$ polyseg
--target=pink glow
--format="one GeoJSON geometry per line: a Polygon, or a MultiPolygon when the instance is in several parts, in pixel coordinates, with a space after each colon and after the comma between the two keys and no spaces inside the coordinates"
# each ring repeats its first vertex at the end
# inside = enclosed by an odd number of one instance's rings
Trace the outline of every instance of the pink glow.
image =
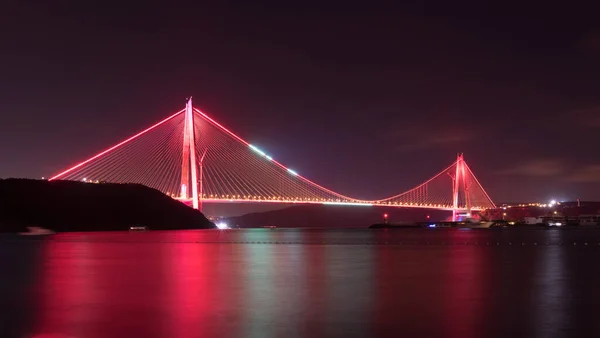
{"type": "MultiPolygon", "coordinates": [[[[239,141],[248,146],[251,144],[247,142],[240,137],[235,134],[199,110],[194,108],[195,111],[212,123],[239,141]]],[[[355,199],[338,193],[324,187],[300,175],[295,175],[304,181],[341,198],[353,201],[360,202],[364,202],[361,200],[355,199]]],[[[277,161],[273,159],[269,160],[284,170],[288,171],[288,168],[277,161]]]]}
{"type": "MultiPolygon", "coordinates": [[[[436,175],[414,188],[396,195],[382,199],[376,200],[363,200],[350,197],[341,194],[326,188],[300,175],[295,175],[300,179],[322,190],[346,200],[346,202],[371,203],[374,205],[389,205],[384,203],[416,190],[425,187],[429,183],[437,178],[441,175],[443,175],[454,166],[458,166],[458,160],[436,175]]],[[[246,141],[208,116],[198,109],[194,108],[195,111],[208,121],[224,131],[231,136],[242,143],[250,147],[250,143],[246,141]]],[[[289,168],[277,161],[269,157],[269,160],[281,168],[288,172],[289,168]]],[[[411,206],[407,205],[397,206],[400,207],[431,208],[431,206],[425,206],[417,205],[411,206]]],[[[453,208],[438,207],[433,207],[434,209],[451,210],[453,208]]],[[[491,200],[485,191],[484,192],[491,203],[491,200]]],[[[480,210],[477,208],[473,207],[472,210],[480,210]]],[[[465,165],[464,160],[460,161],[465,165]]],[[[474,175],[473,176],[477,182],[477,180],[474,175]]],[[[268,201],[272,203],[276,201],[268,201]]]]}
{"type": "MultiPolygon", "coordinates": [[[[276,200],[266,200],[234,199],[230,199],[222,198],[224,199],[208,198],[210,199],[202,198],[203,203],[260,203],[283,204],[308,204],[331,205],[331,202],[311,201],[276,200]]],[[[452,205],[442,206],[407,204],[385,204],[374,203],[366,205],[380,207],[403,208],[432,209],[449,211],[453,210],[452,205]]],[[[191,199],[173,198],[185,204],[191,204],[191,199]]],[[[348,206],[355,206],[356,202],[347,202],[348,206]]],[[[472,207],[471,210],[484,210],[480,207],[472,207]]],[[[343,202],[336,202],[335,205],[341,205],[346,204],[343,202]]],[[[467,211],[463,208],[459,208],[458,211],[467,211]]]]}
{"type": "Polygon", "coordinates": [[[220,124],[208,116],[198,109],[194,107],[194,110],[206,119],[215,125],[220,128],[231,136],[238,140],[239,141],[249,146],[250,144],[220,124]]]}
{"type": "Polygon", "coordinates": [[[163,120],[148,128],[129,138],[109,148],[86,160],[48,179],[50,181],[54,180],[72,171],[93,160],[121,146],[153,129],[166,122],[170,120],[185,110],[182,110],[178,112],[163,120]]]}
{"type": "MultiPolygon", "coordinates": [[[[293,183],[297,184],[308,185],[311,190],[318,190],[317,194],[329,193],[327,199],[315,199],[311,201],[299,199],[295,200],[291,199],[283,200],[274,195],[272,200],[264,196],[258,197],[263,199],[240,199],[238,194],[237,199],[217,198],[202,199],[208,203],[269,203],[292,204],[317,204],[370,205],[403,208],[417,208],[447,210],[467,210],[457,205],[457,194],[459,182],[461,177],[464,185],[466,173],[470,173],[483,192],[487,200],[480,205],[486,206],[493,203],[464,161],[462,155],[450,166],[428,180],[414,188],[394,196],[378,200],[362,200],[346,196],[326,188],[300,175],[268,156],[201,111],[191,106],[189,101],[188,114],[192,115],[194,111],[202,118],[225,133],[249,148],[254,150],[283,170],[291,173],[300,180],[293,183]],[[453,201],[438,198],[436,203],[428,199],[429,188],[436,187],[440,183],[446,184],[446,180],[429,183],[439,178],[448,179],[445,176],[450,169],[454,169],[456,173],[452,197],[453,201]]],[[[73,171],[146,133],[172,119],[182,113],[184,109],[159,122],[135,135],[52,177],[48,180],[54,180],[60,178],[73,171]]],[[[175,198],[185,203],[191,190],[188,184],[189,178],[185,169],[186,163],[197,163],[193,157],[185,162],[186,156],[195,157],[195,151],[188,151],[186,155],[186,142],[184,137],[183,144],[184,150],[183,154],[184,160],[182,169],[181,198],[175,198]]],[[[184,132],[189,138],[188,142],[194,144],[193,123],[187,123],[184,132]]],[[[473,207],[472,210],[482,210],[482,207],[473,207]]],[[[294,194],[302,195],[302,192],[298,191],[294,194]]],[[[192,174],[192,182],[196,181],[192,174]]],[[[448,182],[448,191],[451,187],[448,182]]],[[[191,121],[187,116],[186,121],[191,121]]],[[[383,216],[387,218],[387,213],[383,216]]]]}
{"type": "Polygon", "coordinates": [[[455,165],[454,162],[453,164],[449,166],[445,169],[436,175],[432,177],[423,183],[414,188],[393,196],[378,200],[374,200],[370,202],[376,203],[380,203],[381,204],[384,202],[392,200],[408,193],[415,190],[423,187],[435,179],[444,174],[455,165]]]}
{"type": "Polygon", "coordinates": [[[496,206],[491,199],[483,187],[480,183],[477,178],[473,173],[470,168],[465,162],[464,164],[471,175],[476,182],[479,187],[481,187],[481,189],[491,205],[492,205],[492,208],[496,208],[496,206]]]}

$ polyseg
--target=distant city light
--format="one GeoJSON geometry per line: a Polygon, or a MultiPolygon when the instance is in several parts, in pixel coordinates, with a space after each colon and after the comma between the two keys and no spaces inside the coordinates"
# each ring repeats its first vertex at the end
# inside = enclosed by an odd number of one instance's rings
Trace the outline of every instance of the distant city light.
{"type": "Polygon", "coordinates": [[[437,226],[434,224],[429,224],[429,228],[434,228],[437,226]]]}
{"type": "Polygon", "coordinates": [[[555,204],[556,204],[556,200],[551,200],[550,203],[551,206],[555,204]]]}
{"type": "Polygon", "coordinates": [[[293,175],[295,176],[299,175],[293,170],[288,168],[287,171],[293,175]]]}
{"type": "Polygon", "coordinates": [[[216,224],[217,228],[220,229],[229,229],[229,228],[226,223],[222,222],[220,222],[216,224]]]}
{"type": "Polygon", "coordinates": [[[86,182],[87,180],[88,179],[84,177],[83,180],[83,182],[86,182]]]}

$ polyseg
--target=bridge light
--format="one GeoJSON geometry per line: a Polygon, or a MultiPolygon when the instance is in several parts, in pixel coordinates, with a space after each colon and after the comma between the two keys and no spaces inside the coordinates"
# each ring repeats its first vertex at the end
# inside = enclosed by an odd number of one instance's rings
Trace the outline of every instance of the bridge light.
{"type": "Polygon", "coordinates": [[[216,225],[218,229],[229,229],[229,228],[226,223],[222,222],[218,223],[216,225]]]}
{"type": "Polygon", "coordinates": [[[249,147],[254,151],[263,156],[266,156],[266,154],[258,148],[253,145],[250,144],[249,147]]]}
{"type": "Polygon", "coordinates": [[[322,202],[322,204],[327,205],[338,205],[357,206],[373,206],[373,204],[367,203],[362,203],[344,202],[322,202]]]}

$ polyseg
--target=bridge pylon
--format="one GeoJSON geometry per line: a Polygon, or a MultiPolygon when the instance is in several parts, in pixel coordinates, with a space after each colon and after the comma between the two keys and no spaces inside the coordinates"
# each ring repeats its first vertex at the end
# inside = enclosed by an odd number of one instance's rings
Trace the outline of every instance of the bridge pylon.
{"type": "Polygon", "coordinates": [[[192,102],[192,96],[186,102],[183,138],[182,174],[181,179],[181,199],[188,199],[188,187],[191,187],[192,208],[199,209],[198,186],[198,169],[196,159],[194,128],[194,116],[192,102]]]}
{"type": "Polygon", "coordinates": [[[363,200],[347,196],[321,186],[285,166],[258,147],[241,138],[198,109],[194,108],[191,97],[186,100],[185,108],[179,111],[75,165],[51,177],[50,181],[57,179],[98,183],[102,182],[144,185],[158,190],[171,197],[184,202],[190,202],[193,208],[201,210],[203,202],[213,203],[230,202],[269,203],[334,204],[370,206],[385,206],[417,208],[428,208],[451,211],[454,220],[481,210],[496,207],[465,161],[462,154],[458,154],[456,161],[446,168],[419,185],[396,195],[377,200],[363,200]]]}
{"type": "Polygon", "coordinates": [[[452,218],[455,222],[459,220],[459,211],[466,209],[466,217],[471,217],[471,203],[470,199],[469,188],[472,183],[467,177],[465,166],[464,156],[461,152],[457,155],[457,159],[455,163],[455,174],[453,178],[453,195],[452,218]],[[463,202],[465,207],[464,209],[459,207],[459,197],[462,196],[463,202]]]}

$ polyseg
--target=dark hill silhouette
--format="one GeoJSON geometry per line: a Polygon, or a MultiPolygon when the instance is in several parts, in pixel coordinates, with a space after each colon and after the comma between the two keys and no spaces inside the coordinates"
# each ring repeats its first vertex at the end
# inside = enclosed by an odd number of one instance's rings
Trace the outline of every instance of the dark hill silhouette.
{"type": "Polygon", "coordinates": [[[384,212],[388,214],[390,222],[413,221],[427,221],[427,215],[431,216],[428,220],[444,220],[451,214],[450,212],[430,209],[406,208],[382,207],[354,206],[328,205],[298,205],[283,209],[257,213],[253,213],[235,217],[227,218],[227,224],[234,227],[249,228],[266,226],[289,227],[361,227],[366,228],[372,224],[382,221],[384,212]]]}
{"type": "Polygon", "coordinates": [[[144,226],[156,230],[214,228],[214,224],[207,220],[203,214],[163,194],[157,190],[136,184],[116,184],[102,183],[98,184],[68,181],[50,181],[23,179],[0,179],[0,231],[21,231],[27,226],[36,226],[59,231],[82,231],[125,230],[133,225],[144,226]]]}

